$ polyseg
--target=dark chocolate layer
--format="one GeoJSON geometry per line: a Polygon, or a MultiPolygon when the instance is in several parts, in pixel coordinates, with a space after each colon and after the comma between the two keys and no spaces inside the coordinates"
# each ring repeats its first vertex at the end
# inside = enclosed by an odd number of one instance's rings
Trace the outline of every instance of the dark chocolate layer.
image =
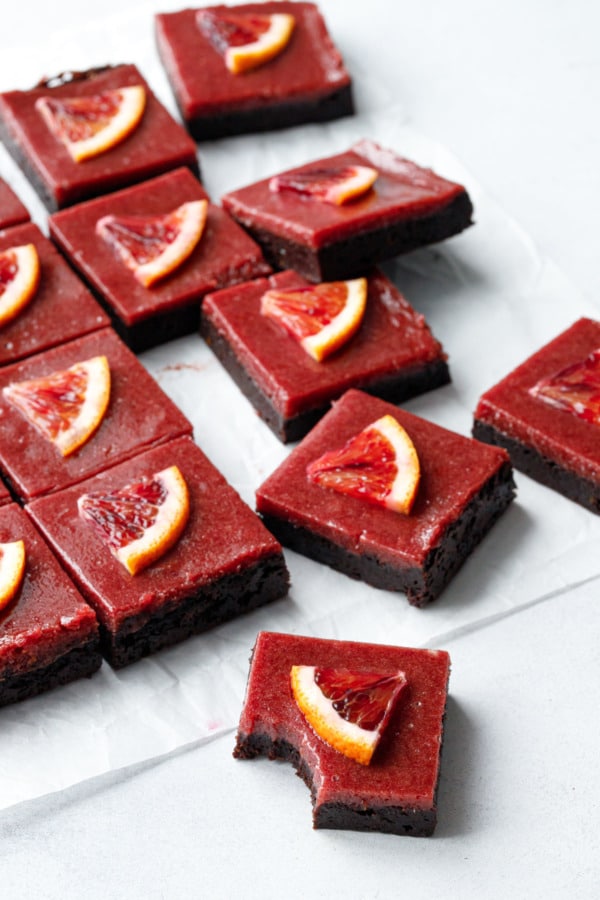
{"type": "Polygon", "coordinates": [[[25,672],[13,672],[7,669],[0,679],[0,707],[30,698],[57,686],[66,684],[84,676],[89,677],[100,668],[102,661],[97,634],[84,644],[69,651],[50,664],[25,672]]]}

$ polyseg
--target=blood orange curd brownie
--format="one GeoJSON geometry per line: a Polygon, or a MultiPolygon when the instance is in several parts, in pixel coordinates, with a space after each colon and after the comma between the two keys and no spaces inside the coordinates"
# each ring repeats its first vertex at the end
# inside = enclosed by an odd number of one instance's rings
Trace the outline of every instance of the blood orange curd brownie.
{"type": "Polygon", "coordinates": [[[411,605],[423,606],[437,597],[514,497],[514,486],[508,453],[442,428],[361,391],[349,390],[256,491],[257,509],[269,529],[287,547],[377,587],[405,592],[411,605]]]}
{"type": "Polygon", "coordinates": [[[95,614],[82,597],[24,511],[15,504],[0,508],[0,706],[30,697],[83,676],[91,676],[101,665],[98,625],[95,614]]]}
{"type": "Polygon", "coordinates": [[[503,447],[509,452],[514,466],[536,480],[596,513],[600,513],[600,336],[600,322],[585,318],[581,318],[534,354],[483,395],[479,400],[475,413],[473,432],[478,439],[503,447]]]}
{"type": "Polygon", "coordinates": [[[110,324],[109,318],[52,244],[32,222],[0,231],[0,366],[15,361],[84,335],[110,324]]]}
{"type": "Polygon", "coordinates": [[[350,278],[365,273],[374,263],[459,233],[472,223],[472,204],[464,187],[446,179],[368,140],[362,140],[345,152],[314,161],[226,194],[222,199],[223,205],[261,245],[269,262],[278,269],[294,269],[312,281],[323,281],[350,278]]]}
{"type": "Polygon", "coordinates": [[[260,632],[253,651],[245,699],[233,755],[241,760],[261,756],[290,761],[311,790],[314,827],[386,832],[400,835],[429,836],[437,823],[437,794],[450,663],[447,652],[298,636],[282,633],[260,632]]]}
{"type": "Polygon", "coordinates": [[[5,479],[16,495],[26,500],[80,481],[143,450],[183,434],[192,434],[192,425],[118,337],[111,328],[105,328],[0,370],[0,466],[5,479]]]}
{"type": "Polygon", "coordinates": [[[27,209],[8,184],[0,177],[0,229],[2,229],[30,221],[30,215],[27,209]]]}
{"type": "Polygon", "coordinates": [[[79,485],[34,501],[27,508],[65,566],[97,613],[100,623],[103,652],[112,665],[118,667],[285,595],[289,579],[280,545],[190,438],[183,437],[149,450],[79,485]]]}
{"type": "Polygon", "coordinates": [[[284,442],[300,439],[325,414],[332,401],[350,387],[359,387],[371,393],[397,402],[450,381],[445,353],[424,320],[381,272],[374,272],[366,278],[314,285],[290,270],[265,279],[257,280],[206,296],[202,309],[201,332],[216,355],[275,434],[284,442]]]}
{"type": "Polygon", "coordinates": [[[154,95],[136,66],[123,64],[78,72],[63,73],[28,90],[12,90],[0,94],[0,135],[6,147],[30,180],[49,210],[55,210],[146,179],[182,165],[198,170],[195,144],[154,95]]]}
{"type": "Polygon", "coordinates": [[[156,15],[157,45],[183,119],[192,135],[199,141],[230,135],[282,128],[306,122],[330,120],[353,113],[351,81],[340,54],[331,39],[322,16],[314,4],[298,2],[263,2],[235,6],[220,5],[156,15]]]}
{"type": "Polygon", "coordinates": [[[210,203],[202,186],[187,168],[181,168],[131,188],[75,206],[50,217],[50,235],[109,312],[116,330],[132,349],[139,351],[199,329],[200,301],[207,292],[266,274],[271,271],[258,246],[220,207],[210,203]]]}

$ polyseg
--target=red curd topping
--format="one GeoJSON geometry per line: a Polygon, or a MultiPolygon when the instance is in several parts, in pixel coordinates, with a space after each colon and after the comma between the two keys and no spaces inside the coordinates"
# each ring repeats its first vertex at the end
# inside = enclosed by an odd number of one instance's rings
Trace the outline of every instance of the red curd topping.
{"type": "Polygon", "coordinates": [[[0,229],[9,227],[27,222],[30,218],[29,212],[23,204],[5,181],[0,178],[0,229]]]}

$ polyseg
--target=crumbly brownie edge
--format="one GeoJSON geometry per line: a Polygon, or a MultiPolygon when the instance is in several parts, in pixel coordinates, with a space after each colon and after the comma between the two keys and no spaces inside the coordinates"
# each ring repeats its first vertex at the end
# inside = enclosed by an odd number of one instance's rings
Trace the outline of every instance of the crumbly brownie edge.
{"type": "Polygon", "coordinates": [[[511,465],[505,462],[485,483],[468,504],[459,518],[448,527],[439,542],[428,554],[422,567],[414,566],[394,566],[373,554],[353,552],[314,532],[275,516],[260,513],[264,524],[284,546],[375,587],[405,593],[411,605],[422,607],[435,600],[485,535],[514,498],[515,488],[511,465]]]}
{"type": "Polygon", "coordinates": [[[25,672],[5,672],[0,679],[0,707],[30,698],[58,686],[63,685],[82,677],[90,677],[101,667],[102,659],[100,652],[98,635],[96,634],[83,644],[70,650],[48,665],[25,672]]]}
{"type": "MultiPolygon", "coordinates": [[[[260,416],[279,439],[284,443],[297,441],[307,434],[329,409],[332,401],[338,397],[340,392],[334,396],[326,403],[286,419],[279,413],[269,398],[249,375],[229,343],[207,315],[201,315],[200,333],[243,394],[247,397],[260,416]]],[[[354,386],[370,394],[395,403],[400,403],[412,397],[449,383],[450,377],[447,362],[441,358],[421,365],[369,381],[357,382],[354,386]]]]}

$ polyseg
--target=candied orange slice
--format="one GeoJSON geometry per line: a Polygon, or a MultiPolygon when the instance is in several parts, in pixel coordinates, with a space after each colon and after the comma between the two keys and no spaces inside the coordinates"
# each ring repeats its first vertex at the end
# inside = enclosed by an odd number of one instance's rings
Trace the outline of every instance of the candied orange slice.
{"type": "Polygon", "coordinates": [[[385,415],[352,438],[341,448],[326,453],[307,467],[307,474],[310,480],[317,484],[385,507],[399,513],[409,514],[415,499],[420,478],[420,465],[416,450],[408,434],[392,415],[385,415]]]}
{"type": "Polygon", "coordinates": [[[364,765],[369,765],[388,723],[397,700],[407,683],[406,675],[399,670],[391,674],[358,672],[339,669],[299,665],[292,667],[290,676],[293,697],[307,721],[318,736],[344,755],[364,765]]]}
{"type": "Polygon", "coordinates": [[[273,192],[289,191],[335,205],[342,205],[361,196],[371,189],[378,176],[378,171],[370,167],[358,165],[354,166],[349,165],[338,167],[320,167],[298,172],[280,174],[270,179],[268,188],[273,192]]]}
{"type": "Polygon", "coordinates": [[[125,216],[107,215],[96,222],[96,232],[114,248],[122,260],[142,285],[149,287],[173,272],[190,256],[202,236],[207,217],[208,201],[204,200],[185,202],[167,215],[159,216],[125,216]]]}
{"type": "Polygon", "coordinates": [[[585,359],[575,363],[540,381],[530,389],[530,394],[551,406],[569,412],[577,417],[596,425],[600,424],[600,348],[597,348],[585,359]]]}
{"type": "Polygon", "coordinates": [[[145,108],[146,94],[143,86],[136,85],[106,91],[94,95],[68,98],[60,97],[39,97],[35,105],[52,132],[65,146],[73,160],[78,163],[99,155],[113,148],[131,134],[140,122],[145,108]]]}
{"type": "Polygon", "coordinates": [[[0,327],[12,320],[28,305],[36,293],[40,277],[40,266],[38,253],[34,244],[29,244],[12,247],[0,253],[0,327]]]}
{"type": "Polygon", "coordinates": [[[3,610],[12,601],[20,587],[24,576],[26,560],[25,543],[21,540],[0,544],[0,610],[3,610]]]}
{"type": "Polygon", "coordinates": [[[294,16],[289,14],[249,14],[230,12],[224,14],[206,10],[197,13],[197,24],[218,52],[223,55],[227,69],[234,74],[239,74],[264,65],[280,54],[289,42],[295,25],[294,16]]]}
{"type": "Polygon", "coordinates": [[[83,495],[78,500],[79,515],[84,519],[91,522],[118,561],[133,575],[147,567],[165,554],[177,541],[183,532],[189,516],[189,497],[186,483],[178,467],[174,465],[141,481],[107,493],[95,492],[83,495]]]}
{"type": "Polygon", "coordinates": [[[286,331],[299,342],[303,349],[316,360],[320,362],[348,341],[360,327],[366,306],[367,294],[367,282],[365,278],[347,281],[331,282],[297,288],[266,291],[261,300],[261,313],[279,322],[286,331]]]}
{"type": "Polygon", "coordinates": [[[67,369],[33,380],[12,383],[3,389],[4,397],[22,413],[29,422],[46,438],[51,441],[64,457],[69,456],[87,442],[99,426],[105,414],[110,396],[110,369],[106,356],[99,356],[78,363],[67,369]]]}

